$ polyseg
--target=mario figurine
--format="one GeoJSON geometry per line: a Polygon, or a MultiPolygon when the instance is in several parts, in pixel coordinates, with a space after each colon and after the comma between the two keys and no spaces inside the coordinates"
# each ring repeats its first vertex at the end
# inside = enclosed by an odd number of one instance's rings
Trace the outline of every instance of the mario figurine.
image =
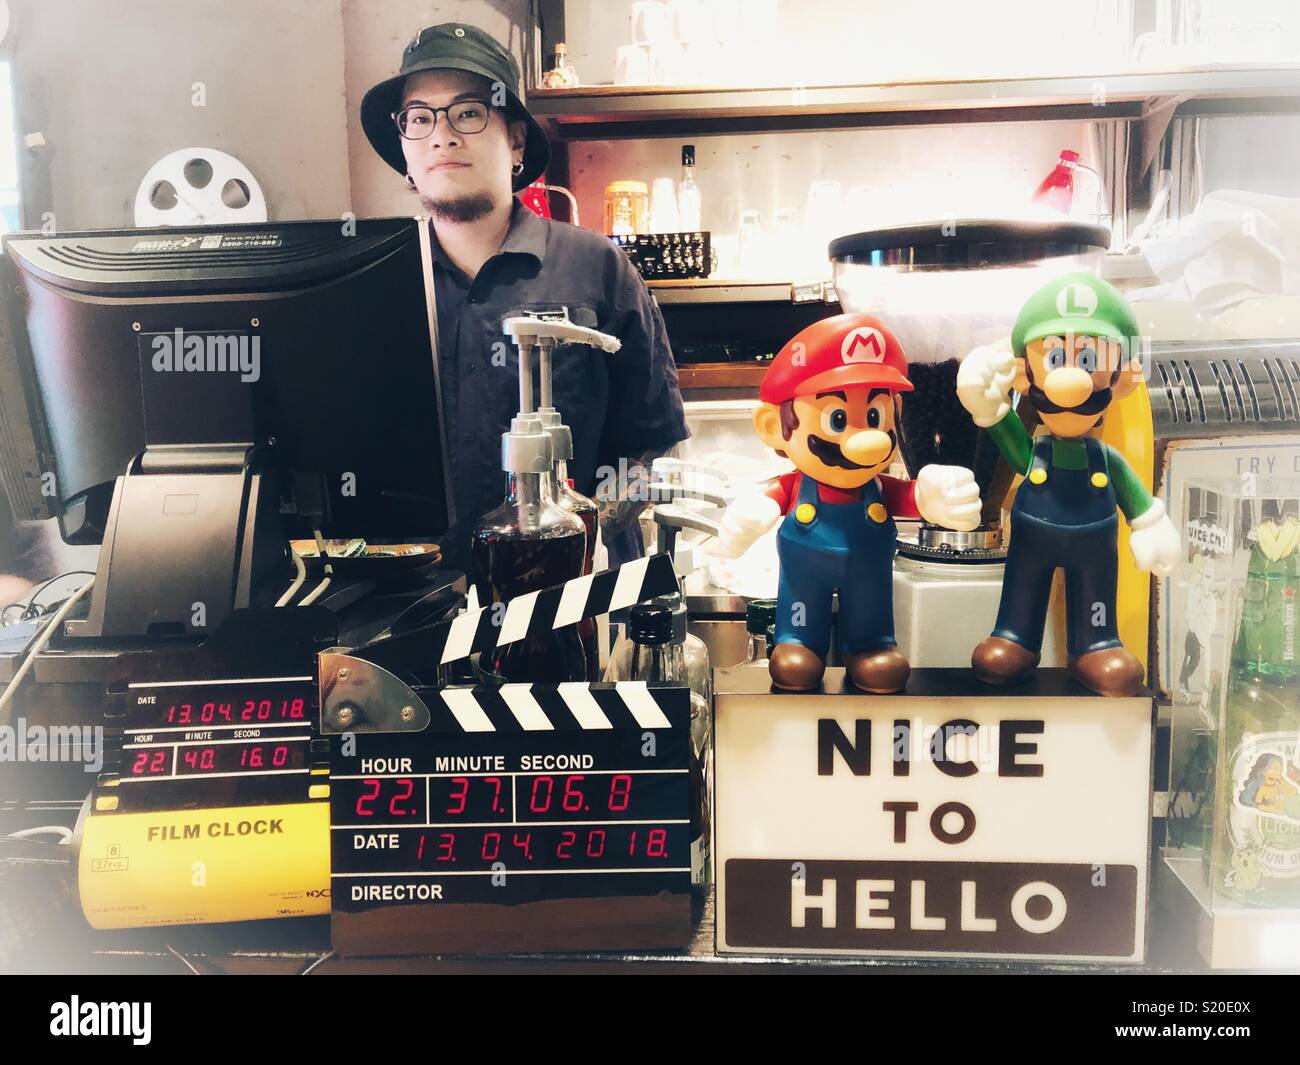
{"type": "Polygon", "coordinates": [[[1143,681],[1143,665],[1120,642],[1116,620],[1118,507],[1131,525],[1130,548],[1139,568],[1167,577],[1180,559],[1180,538],[1165,511],[1118,452],[1094,436],[1111,402],[1134,390],[1142,373],[1128,346],[1138,330],[1135,316],[1117,288],[1088,274],[1076,272],[1041,287],[1024,305],[1013,327],[1010,351],[978,347],[963,359],[957,378],[958,397],[977,425],[985,428],[1013,470],[1025,478],[1016,491],[1000,606],[993,633],[973,650],[972,666],[980,681],[1004,685],[1026,679],[1038,665],[1054,570],[1064,569],[1069,672],[1086,687],[1105,696],[1135,695],[1143,681]],[[1010,389],[1030,399],[1045,428],[1033,438],[1010,405],[1010,389]]]}
{"type": "Polygon", "coordinates": [[[900,393],[911,391],[906,358],[897,338],[879,319],[863,314],[842,314],[818,322],[797,334],[779,352],[763,379],[753,425],[763,442],[791,460],[796,469],[780,477],[764,495],[736,500],[724,514],[721,534],[709,547],[715,553],[736,558],[784,515],[778,538],[779,576],[774,646],[769,655],[769,671],[776,688],[803,691],[819,687],[830,645],[833,591],[839,592],[839,646],[849,679],[859,688],[874,693],[896,692],[904,686],[911,668],[895,644],[891,569],[896,546],[894,517],[919,518],[954,529],[971,530],[980,522],[979,492],[971,471],[960,467],[926,466],[913,482],[885,476],[897,452],[900,393]]]}

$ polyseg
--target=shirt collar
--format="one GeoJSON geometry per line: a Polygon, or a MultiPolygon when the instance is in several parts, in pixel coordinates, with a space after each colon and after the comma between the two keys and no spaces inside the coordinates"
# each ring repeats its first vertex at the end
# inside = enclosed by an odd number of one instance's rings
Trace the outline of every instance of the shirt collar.
{"type": "MultiPolygon", "coordinates": [[[[514,197],[508,230],[499,250],[492,258],[507,254],[519,254],[534,257],[540,266],[544,263],[547,238],[547,226],[541,218],[514,197]]],[[[437,238],[436,232],[430,219],[431,242],[433,263],[445,269],[455,269],[454,265],[446,255],[437,238]]]]}

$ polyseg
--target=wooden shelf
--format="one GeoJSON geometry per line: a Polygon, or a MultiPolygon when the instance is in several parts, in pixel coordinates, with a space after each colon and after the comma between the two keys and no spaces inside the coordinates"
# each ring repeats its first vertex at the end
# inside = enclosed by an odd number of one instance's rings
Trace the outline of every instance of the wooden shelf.
{"type": "Polygon", "coordinates": [[[697,279],[652,279],[646,282],[660,304],[707,303],[740,303],[767,302],[832,305],[837,301],[828,281],[802,282],[771,280],[724,279],[701,278],[697,279]]]}
{"type": "Polygon", "coordinates": [[[667,86],[593,86],[570,89],[534,89],[527,98],[530,109],[562,141],[825,129],[983,121],[1146,119],[1155,114],[1240,114],[1300,111],[1300,64],[1270,64],[1087,75],[911,81],[842,86],[724,88],[667,86]]]}
{"type": "Polygon", "coordinates": [[[683,390],[722,389],[739,389],[756,390],[760,384],[768,364],[737,362],[723,363],[678,364],[679,387],[683,390]]]}

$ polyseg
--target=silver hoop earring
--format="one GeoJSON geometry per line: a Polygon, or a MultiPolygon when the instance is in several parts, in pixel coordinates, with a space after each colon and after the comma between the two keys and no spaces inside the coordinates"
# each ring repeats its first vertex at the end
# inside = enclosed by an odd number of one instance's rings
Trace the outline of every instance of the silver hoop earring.
{"type": "Polygon", "coordinates": [[[517,161],[512,166],[511,170],[513,175],[517,176],[521,174],[524,168],[524,165],[522,161],[517,161]]]}

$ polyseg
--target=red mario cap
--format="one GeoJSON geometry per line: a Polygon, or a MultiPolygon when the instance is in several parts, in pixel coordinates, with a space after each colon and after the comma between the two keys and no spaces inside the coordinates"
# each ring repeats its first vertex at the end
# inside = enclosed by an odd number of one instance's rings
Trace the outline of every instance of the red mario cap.
{"type": "Polygon", "coordinates": [[[907,376],[907,359],[901,345],[890,329],[874,316],[857,313],[846,313],[819,321],[799,332],[782,348],[765,374],[760,386],[760,400],[774,405],[799,396],[863,385],[885,388],[892,392],[912,391],[913,387],[907,376]]]}

